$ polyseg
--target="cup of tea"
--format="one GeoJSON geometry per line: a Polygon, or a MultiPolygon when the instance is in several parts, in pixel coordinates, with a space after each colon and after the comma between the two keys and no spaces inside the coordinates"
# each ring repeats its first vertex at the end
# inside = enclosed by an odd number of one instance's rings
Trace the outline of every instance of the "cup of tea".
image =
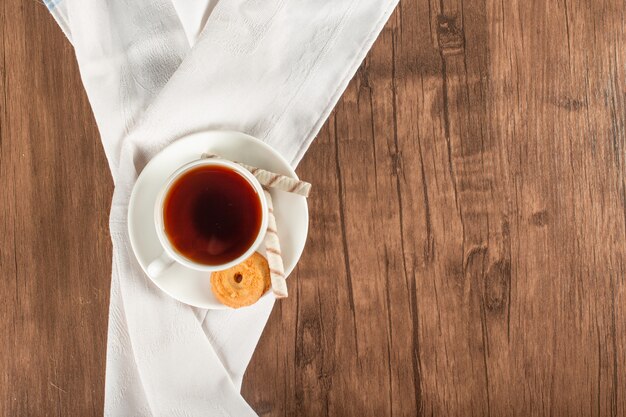
{"type": "Polygon", "coordinates": [[[163,253],[149,264],[147,271],[152,276],[158,276],[171,265],[176,262],[193,269],[208,272],[226,269],[247,259],[262,242],[267,228],[268,218],[267,202],[262,187],[258,181],[248,170],[233,162],[214,159],[202,159],[184,165],[171,175],[164,185],[155,203],[154,220],[159,240],[164,249],[163,253]]]}

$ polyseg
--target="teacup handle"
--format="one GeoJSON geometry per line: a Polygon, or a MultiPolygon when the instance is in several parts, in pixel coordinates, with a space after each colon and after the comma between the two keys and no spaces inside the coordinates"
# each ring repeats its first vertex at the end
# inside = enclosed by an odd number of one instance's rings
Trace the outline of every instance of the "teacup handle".
{"type": "Polygon", "coordinates": [[[147,268],[147,272],[149,276],[153,277],[157,277],[173,264],[175,262],[173,258],[164,250],[161,255],[150,263],[147,268]]]}

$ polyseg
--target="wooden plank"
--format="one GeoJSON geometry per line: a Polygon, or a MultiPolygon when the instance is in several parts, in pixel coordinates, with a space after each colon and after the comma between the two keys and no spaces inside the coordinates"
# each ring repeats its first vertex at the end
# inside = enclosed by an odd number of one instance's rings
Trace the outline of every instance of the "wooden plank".
{"type": "MultiPolygon", "coordinates": [[[[263,397],[264,415],[285,415],[285,409],[318,415],[622,415],[625,401],[620,393],[626,356],[623,312],[626,240],[624,214],[625,87],[624,82],[624,4],[615,0],[588,4],[568,0],[567,2],[403,1],[300,168],[305,178],[336,174],[337,181],[315,182],[330,212],[312,209],[312,218],[334,216],[342,218],[344,238],[339,242],[337,228],[312,227],[311,240],[296,277],[299,299],[282,302],[283,311],[307,303],[308,323],[340,317],[345,327],[342,333],[335,325],[317,329],[313,336],[298,321],[296,329],[280,334],[273,326],[293,325],[284,315],[274,315],[255,355],[243,389],[253,403],[263,397]],[[260,382],[274,377],[277,369],[266,350],[278,337],[293,338],[308,336],[313,344],[312,370],[286,382],[281,392],[266,392],[260,382]],[[337,302],[335,294],[350,289],[354,301],[337,302]],[[308,267],[318,269],[319,283],[313,283],[308,267]],[[306,398],[290,396],[290,389],[310,393],[306,398]],[[336,139],[338,153],[334,156],[327,145],[336,139]],[[326,201],[339,192],[339,206],[326,201]],[[337,157],[337,171],[326,163],[337,157]]],[[[300,374],[298,363],[289,365],[288,375],[300,374]]]]}
{"type": "Polygon", "coordinates": [[[42,3],[7,0],[0,9],[2,30],[2,108],[0,165],[1,213],[0,269],[4,279],[0,280],[1,308],[0,326],[3,335],[0,350],[1,363],[0,414],[8,416],[79,415],[102,415],[108,299],[110,276],[110,243],[107,220],[112,188],[112,183],[94,122],[80,82],[71,47],[42,3]]]}

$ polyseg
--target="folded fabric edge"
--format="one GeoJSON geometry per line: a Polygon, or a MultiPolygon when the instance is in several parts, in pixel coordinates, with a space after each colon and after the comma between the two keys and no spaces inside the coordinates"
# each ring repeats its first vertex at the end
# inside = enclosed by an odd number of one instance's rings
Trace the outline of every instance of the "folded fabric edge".
{"type": "Polygon", "coordinates": [[[43,0],[43,2],[69,41],[72,42],[71,32],[67,15],[67,11],[63,0],[43,0]]]}
{"type": "Polygon", "coordinates": [[[372,29],[364,39],[362,43],[348,64],[343,74],[337,77],[337,82],[336,86],[327,97],[319,117],[312,127],[300,147],[288,159],[290,163],[294,168],[298,166],[313,141],[316,137],[334,109],[351,81],[382,31],[398,4],[400,0],[392,0],[372,29]]]}

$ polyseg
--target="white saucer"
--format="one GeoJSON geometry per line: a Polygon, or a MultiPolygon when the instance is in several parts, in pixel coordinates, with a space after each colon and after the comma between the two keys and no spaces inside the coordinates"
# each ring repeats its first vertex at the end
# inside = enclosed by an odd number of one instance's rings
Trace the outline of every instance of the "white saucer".
{"type": "MultiPolygon", "coordinates": [[[[187,163],[200,158],[203,152],[211,152],[226,158],[296,178],[295,172],[284,158],[269,146],[257,139],[239,132],[224,132],[216,131],[195,134],[178,140],[163,150],[148,163],[140,175],[133,189],[129,205],[128,224],[130,239],[133,250],[141,266],[146,273],[148,264],[162,253],[163,249],[158,239],[153,218],[154,206],[157,195],[168,177],[178,168],[187,163]]],[[[277,190],[271,190],[286,274],[289,275],[297,263],[303,251],[308,231],[308,208],[306,198],[277,190]]],[[[212,309],[222,309],[227,308],[216,299],[210,288],[210,273],[197,271],[176,263],[156,278],[147,274],[159,288],[172,297],[184,303],[198,307],[212,309]]],[[[262,246],[257,250],[265,256],[265,250],[262,246]]],[[[264,297],[271,296],[268,292],[264,297]]]]}

